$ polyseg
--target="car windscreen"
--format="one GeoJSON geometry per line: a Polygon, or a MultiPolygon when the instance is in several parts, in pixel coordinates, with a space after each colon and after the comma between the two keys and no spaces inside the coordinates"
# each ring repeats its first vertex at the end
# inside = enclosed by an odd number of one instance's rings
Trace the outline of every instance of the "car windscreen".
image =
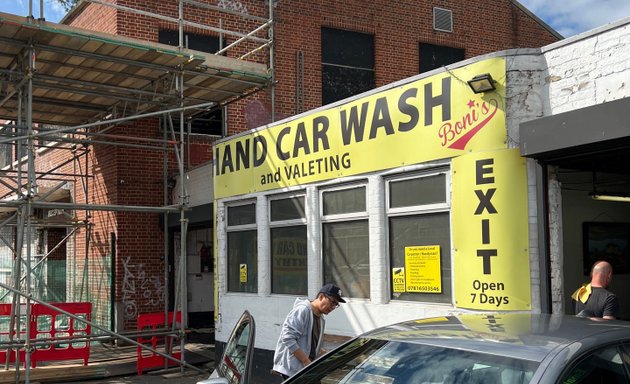
{"type": "Polygon", "coordinates": [[[472,351],[406,342],[364,338],[358,338],[332,353],[315,362],[293,378],[289,383],[314,384],[353,383],[398,384],[436,383],[451,384],[455,383],[512,384],[524,384],[529,382],[539,364],[536,362],[472,351]]]}

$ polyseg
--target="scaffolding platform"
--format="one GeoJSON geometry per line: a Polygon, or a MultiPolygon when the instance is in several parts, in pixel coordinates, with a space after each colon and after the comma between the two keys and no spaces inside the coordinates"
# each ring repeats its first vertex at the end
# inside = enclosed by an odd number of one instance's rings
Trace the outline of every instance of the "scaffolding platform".
{"type": "MultiPolygon", "coordinates": [[[[238,97],[250,90],[266,86],[270,80],[266,66],[262,64],[147,41],[93,31],[0,12],[0,73],[9,79],[7,93],[17,92],[20,83],[33,76],[33,101],[32,118],[34,122],[66,126],[75,126],[110,116],[121,117],[122,111],[144,112],[157,111],[178,105],[180,96],[184,97],[185,105],[212,103],[219,105],[234,97],[238,97]],[[33,49],[35,69],[30,74],[15,67],[19,57],[29,50],[33,49]],[[173,82],[173,76],[183,73],[184,95],[180,95],[173,82]]],[[[0,105],[0,119],[15,120],[19,109],[16,98],[7,97],[0,105]]]]}

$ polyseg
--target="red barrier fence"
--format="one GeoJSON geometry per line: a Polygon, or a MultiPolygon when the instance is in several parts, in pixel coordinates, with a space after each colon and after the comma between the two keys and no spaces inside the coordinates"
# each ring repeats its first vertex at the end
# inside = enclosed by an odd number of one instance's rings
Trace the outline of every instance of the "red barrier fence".
{"type": "MultiPolygon", "coordinates": [[[[45,343],[41,345],[37,345],[31,354],[31,366],[35,369],[37,362],[48,361],[82,359],[85,365],[87,365],[90,353],[90,344],[88,340],[78,341],[70,340],[77,337],[89,337],[91,333],[91,326],[56,310],[47,307],[41,304],[31,304],[30,339],[34,341],[43,341],[58,338],[68,338],[68,343],[45,343]]],[[[52,305],[73,315],[91,322],[92,303],[49,303],[52,305]]],[[[3,342],[9,340],[10,333],[11,304],[0,304],[0,338],[3,342]]],[[[7,358],[7,351],[3,348],[0,352],[0,363],[5,363],[7,358]]],[[[20,339],[25,339],[25,324],[21,324],[20,339]]],[[[21,362],[25,363],[25,351],[20,349],[19,354],[21,362]]],[[[10,362],[15,362],[15,351],[11,350],[9,357],[10,362]]],[[[26,309],[22,308],[20,312],[23,319],[25,317],[26,309]]]]}
{"type": "MultiPolygon", "coordinates": [[[[21,312],[20,337],[16,337],[15,326],[11,331],[11,312],[12,304],[0,304],[0,342],[9,342],[16,339],[24,339],[26,335],[26,327],[24,319],[26,310],[24,305],[22,305],[21,312]],[[14,338],[10,338],[12,334],[14,338]]],[[[15,349],[10,349],[10,353],[7,348],[2,347],[0,350],[0,363],[5,363],[7,360],[7,354],[9,354],[9,362],[16,362],[16,353],[15,349]]],[[[25,361],[25,351],[20,348],[19,355],[19,359],[23,364],[25,361]]]]}
{"type": "MultiPolygon", "coordinates": [[[[177,359],[181,359],[181,351],[172,353],[174,336],[169,334],[157,335],[160,329],[166,332],[172,328],[173,323],[173,312],[168,312],[168,318],[165,322],[165,312],[158,313],[152,313],[140,314],[138,317],[138,329],[141,333],[150,329],[154,335],[147,338],[140,336],[137,338],[137,342],[165,354],[168,354],[177,359]]],[[[137,346],[137,369],[138,375],[142,375],[144,369],[163,367],[167,364],[172,366],[177,365],[177,363],[153,352],[137,346]]],[[[177,312],[175,319],[176,329],[181,323],[181,312],[177,312]]]]}
{"type": "MultiPolygon", "coordinates": [[[[32,323],[30,331],[31,339],[68,338],[82,337],[87,338],[91,333],[91,326],[81,321],[78,321],[71,317],[58,311],[44,306],[40,304],[34,304],[32,310],[32,323]]],[[[68,360],[77,359],[83,359],[83,365],[87,366],[90,353],[90,345],[88,341],[72,342],[69,339],[69,343],[57,344],[50,344],[43,346],[39,346],[32,352],[31,357],[32,367],[35,368],[38,361],[68,360]]],[[[53,306],[86,320],[91,322],[92,303],[51,303],[53,306]]]]}

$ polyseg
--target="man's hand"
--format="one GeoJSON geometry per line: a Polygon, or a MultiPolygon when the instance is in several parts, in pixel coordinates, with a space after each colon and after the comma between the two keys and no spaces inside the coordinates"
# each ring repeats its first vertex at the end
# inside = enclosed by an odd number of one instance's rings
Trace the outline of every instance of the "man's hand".
{"type": "Polygon", "coordinates": [[[309,365],[311,362],[307,354],[302,351],[303,350],[299,348],[292,354],[305,366],[309,365]]]}

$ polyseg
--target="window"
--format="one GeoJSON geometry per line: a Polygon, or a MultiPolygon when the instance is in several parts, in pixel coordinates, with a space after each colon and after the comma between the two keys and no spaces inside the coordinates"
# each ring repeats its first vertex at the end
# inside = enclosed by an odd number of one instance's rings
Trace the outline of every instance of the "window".
{"type": "Polygon", "coordinates": [[[305,212],[305,196],[296,196],[295,197],[277,198],[270,200],[270,237],[271,247],[272,293],[303,295],[307,295],[307,234],[305,212]]]}
{"type": "Polygon", "coordinates": [[[374,59],[374,35],[328,28],[322,28],[321,33],[322,77],[322,104],[328,104],[375,88],[374,59]]]}
{"type": "MultiPolygon", "coordinates": [[[[4,143],[0,144],[0,168],[2,168],[9,165],[13,162],[14,158],[14,150],[13,143],[4,143]]],[[[4,136],[11,136],[15,130],[15,128],[9,125],[0,125],[0,133],[4,136]]]]}
{"type": "Polygon", "coordinates": [[[241,205],[227,207],[227,237],[228,291],[235,292],[246,292],[257,293],[257,243],[256,216],[255,203],[241,205]]]}
{"type": "MultiPolygon", "coordinates": [[[[222,109],[216,109],[212,111],[198,114],[191,120],[191,133],[218,136],[222,136],[223,128],[223,113],[222,109]]],[[[214,53],[220,50],[219,37],[197,34],[186,32],[184,35],[184,47],[203,52],[214,53]]],[[[158,33],[158,41],[161,43],[175,46],[179,46],[179,31],[175,30],[160,30],[158,33]]],[[[179,119],[174,119],[173,124],[177,132],[179,129],[179,119]]],[[[175,113],[174,118],[180,115],[175,113]]],[[[187,132],[188,128],[186,125],[185,129],[187,132]]]]}
{"type": "Polygon", "coordinates": [[[324,283],[334,283],[339,286],[345,296],[360,298],[368,298],[370,290],[369,271],[369,247],[368,224],[366,208],[366,188],[362,186],[322,192],[322,213],[323,263],[324,283]]]}
{"type": "Polygon", "coordinates": [[[626,384],[629,382],[620,351],[621,346],[612,345],[600,349],[591,353],[583,359],[564,376],[560,382],[564,384],[575,383],[589,383],[626,384]]]}
{"type": "MultiPolygon", "coordinates": [[[[256,332],[254,319],[251,316],[248,311],[245,311],[239,320],[225,346],[221,359],[216,366],[216,370],[219,376],[227,379],[227,382],[231,384],[243,384],[251,382],[252,375],[253,357],[255,336],[256,332]]],[[[204,380],[201,382],[206,382],[209,380],[204,380]]]]}
{"type": "Polygon", "coordinates": [[[454,63],[465,59],[464,54],[465,53],[464,49],[421,43],[419,47],[419,53],[420,57],[419,62],[420,63],[419,72],[422,73],[454,63]]]}
{"type": "MultiPolygon", "coordinates": [[[[438,345],[423,345],[414,337],[412,327],[402,326],[400,334],[411,333],[407,342],[402,336],[393,341],[377,334],[373,337],[358,337],[309,366],[296,375],[292,382],[303,384],[364,384],[368,383],[393,384],[478,384],[524,384],[529,383],[538,365],[536,361],[520,360],[512,357],[457,348],[449,348],[438,345]]],[[[431,329],[438,334],[441,330],[431,329]]]]}
{"type": "Polygon", "coordinates": [[[429,302],[450,303],[452,299],[451,288],[451,263],[450,214],[447,190],[447,172],[435,172],[388,181],[387,200],[387,209],[389,224],[389,246],[392,277],[390,281],[393,299],[429,302]]]}

